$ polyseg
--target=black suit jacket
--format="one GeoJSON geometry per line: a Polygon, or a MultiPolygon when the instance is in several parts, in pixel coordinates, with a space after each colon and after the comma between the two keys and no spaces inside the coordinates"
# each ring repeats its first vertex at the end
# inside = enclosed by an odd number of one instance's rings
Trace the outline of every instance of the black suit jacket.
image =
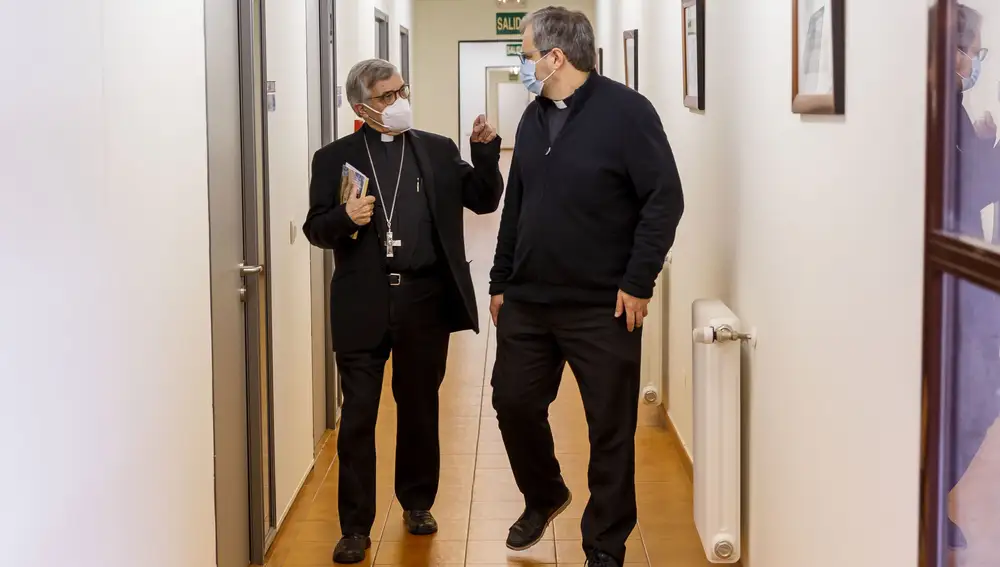
{"type": "MultiPolygon", "coordinates": [[[[359,229],[349,218],[344,205],[338,204],[343,164],[347,162],[374,180],[364,142],[364,131],[360,130],[321,149],[313,157],[310,190],[310,209],[303,227],[304,234],[313,245],[334,251],[334,272],[331,284],[330,316],[333,346],[339,352],[351,352],[376,348],[387,330],[389,293],[385,251],[375,221],[359,229]],[[357,230],[357,239],[349,238],[357,230]]],[[[421,180],[421,187],[426,191],[434,226],[442,246],[449,276],[446,280],[449,310],[443,314],[452,331],[472,329],[479,333],[478,312],[464,242],[463,208],[468,208],[479,215],[496,212],[503,192],[503,180],[499,169],[500,137],[488,144],[471,143],[473,167],[461,159],[459,148],[451,139],[427,132],[412,130],[405,134],[416,158],[421,180]]]]}

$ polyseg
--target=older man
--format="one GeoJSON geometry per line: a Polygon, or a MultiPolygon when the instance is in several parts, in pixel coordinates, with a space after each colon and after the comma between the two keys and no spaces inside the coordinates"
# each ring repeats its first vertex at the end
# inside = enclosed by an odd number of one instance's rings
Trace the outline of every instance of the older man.
{"type": "Polygon", "coordinates": [[[499,168],[500,140],[482,115],[475,122],[471,139],[472,167],[461,159],[457,145],[446,137],[412,129],[408,87],[395,67],[384,60],[366,60],[354,66],[347,77],[346,95],[355,113],[365,121],[362,129],[319,150],[313,158],[310,207],[303,230],[312,244],[335,251],[335,270],[331,287],[332,337],[343,390],[343,411],[338,439],[340,524],[343,536],[334,550],[335,563],[356,563],[364,561],[376,512],[376,475],[375,430],[385,364],[392,353],[392,388],[397,407],[397,436],[395,470],[395,494],[403,509],[406,529],[417,536],[435,533],[438,527],[430,511],[436,496],[439,475],[438,390],[444,378],[450,332],[478,328],[477,308],[464,246],[463,207],[483,215],[497,210],[504,186],[499,168]],[[341,179],[348,164],[370,179],[367,196],[341,197],[341,179]]]}
{"type": "Polygon", "coordinates": [[[674,239],[683,208],[681,183],[663,127],[650,101],[635,91],[594,73],[596,52],[593,28],[584,15],[561,8],[544,8],[524,18],[521,78],[526,88],[539,96],[527,107],[518,130],[491,280],[491,311],[498,326],[498,349],[493,378],[493,402],[514,475],[527,503],[524,513],[511,527],[507,546],[522,550],[538,542],[553,519],[570,504],[571,495],[561,476],[547,419],[548,407],[556,396],[564,363],[568,362],[579,382],[589,428],[591,446],[589,476],[590,499],[582,518],[583,547],[590,567],[620,567],[625,561],[625,543],[637,520],[634,469],[642,324],[655,282],[674,239]]]}

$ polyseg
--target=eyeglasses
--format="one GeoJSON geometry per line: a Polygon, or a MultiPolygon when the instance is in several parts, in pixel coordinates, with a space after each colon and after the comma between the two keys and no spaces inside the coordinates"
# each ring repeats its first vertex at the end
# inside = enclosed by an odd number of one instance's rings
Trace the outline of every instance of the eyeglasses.
{"type": "Polygon", "coordinates": [[[521,52],[517,54],[522,65],[529,59],[532,54],[537,53],[542,57],[543,57],[552,51],[552,49],[547,49],[545,50],[535,50],[527,52],[521,52]]]}
{"type": "Polygon", "coordinates": [[[981,62],[983,62],[987,59],[989,51],[987,48],[982,48],[973,54],[968,53],[960,49],[959,50],[961,53],[971,59],[977,59],[981,62]]]}
{"type": "Polygon", "coordinates": [[[408,99],[410,95],[410,86],[404,84],[402,87],[396,90],[386,92],[380,95],[371,98],[371,100],[380,102],[387,106],[396,103],[397,98],[408,99]]]}

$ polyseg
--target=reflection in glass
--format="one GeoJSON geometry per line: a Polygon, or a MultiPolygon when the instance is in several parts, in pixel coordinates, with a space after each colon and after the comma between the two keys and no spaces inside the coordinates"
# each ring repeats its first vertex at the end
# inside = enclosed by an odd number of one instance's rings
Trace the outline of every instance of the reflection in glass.
{"type": "Polygon", "coordinates": [[[950,449],[945,488],[951,492],[950,519],[944,518],[948,546],[953,555],[961,554],[966,567],[995,567],[1000,554],[1000,498],[1000,428],[991,428],[1000,414],[1000,295],[970,282],[949,277],[945,282],[948,298],[944,315],[945,347],[944,379],[951,387],[951,402],[949,410],[950,449]]]}
{"type": "Polygon", "coordinates": [[[954,84],[959,101],[955,118],[951,126],[954,130],[955,142],[955,181],[947,202],[944,229],[949,232],[982,242],[1000,245],[1000,150],[996,147],[997,129],[992,112],[1000,110],[1000,64],[988,58],[990,44],[1000,41],[1000,18],[988,19],[983,16],[996,0],[970,0],[966,3],[957,5],[955,21],[956,28],[955,71],[954,84]]]}

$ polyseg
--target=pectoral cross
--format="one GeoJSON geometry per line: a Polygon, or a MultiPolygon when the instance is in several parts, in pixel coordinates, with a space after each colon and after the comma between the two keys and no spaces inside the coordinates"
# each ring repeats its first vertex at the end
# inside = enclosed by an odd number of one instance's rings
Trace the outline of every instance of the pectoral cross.
{"type": "Polygon", "coordinates": [[[394,248],[402,245],[401,240],[393,240],[393,234],[390,230],[386,234],[386,248],[387,252],[386,257],[390,258],[394,257],[394,248]]]}

